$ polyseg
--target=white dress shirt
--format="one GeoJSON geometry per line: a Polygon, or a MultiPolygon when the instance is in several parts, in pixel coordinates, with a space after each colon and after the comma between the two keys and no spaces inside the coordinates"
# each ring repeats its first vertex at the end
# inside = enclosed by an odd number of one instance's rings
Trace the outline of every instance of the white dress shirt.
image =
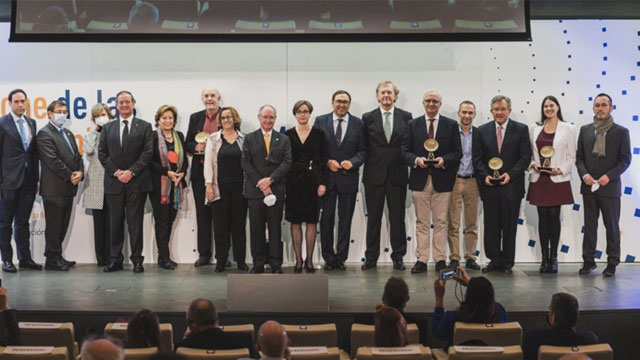
{"type": "Polygon", "coordinates": [[[434,129],[434,139],[435,139],[437,132],[439,121],[440,115],[439,113],[434,117],[430,117],[429,115],[425,114],[425,120],[426,124],[427,134],[428,136],[429,130],[429,119],[434,119],[433,125],[434,129]]]}
{"type": "Polygon", "coordinates": [[[128,118],[124,119],[120,118],[120,143],[122,146],[122,138],[124,130],[125,125],[124,124],[124,120],[127,120],[128,122],[128,131],[130,135],[132,127],[133,114],[128,118]]]}
{"type": "MultiPolygon", "coordinates": [[[[341,119],[345,120],[342,123],[342,130],[340,142],[342,142],[345,136],[349,121],[349,115],[348,113],[341,119]]],[[[333,116],[333,124],[334,134],[336,133],[339,122],[340,117],[337,116],[334,111],[333,116]]]]}
{"type": "Polygon", "coordinates": [[[384,129],[385,113],[385,112],[389,112],[390,114],[389,119],[391,132],[393,132],[393,128],[394,114],[395,107],[390,108],[392,109],[386,110],[381,107],[379,108],[381,112],[383,129],[384,129]]]}

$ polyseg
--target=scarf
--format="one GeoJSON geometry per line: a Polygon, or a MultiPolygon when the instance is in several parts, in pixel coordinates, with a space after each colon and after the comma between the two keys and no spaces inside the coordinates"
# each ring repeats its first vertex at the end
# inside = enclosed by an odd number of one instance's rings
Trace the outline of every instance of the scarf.
{"type": "MultiPolygon", "coordinates": [[[[167,175],[161,175],[161,204],[165,205],[170,203],[170,196],[173,183],[173,207],[177,210],[181,208],[183,197],[182,181],[175,185],[167,175]]],[[[170,165],[168,157],[168,152],[163,133],[161,129],[157,129],[159,157],[162,167],[170,169],[170,165]]],[[[177,167],[180,170],[184,161],[184,157],[183,148],[176,131],[172,130],[174,149],[178,156],[177,167]]]]}
{"type": "Polygon", "coordinates": [[[608,130],[612,127],[613,123],[613,117],[611,116],[604,120],[597,120],[594,115],[594,124],[596,131],[596,140],[593,148],[592,153],[598,157],[603,157],[607,154],[605,152],[606,146],[605,135],[608,130]]]}

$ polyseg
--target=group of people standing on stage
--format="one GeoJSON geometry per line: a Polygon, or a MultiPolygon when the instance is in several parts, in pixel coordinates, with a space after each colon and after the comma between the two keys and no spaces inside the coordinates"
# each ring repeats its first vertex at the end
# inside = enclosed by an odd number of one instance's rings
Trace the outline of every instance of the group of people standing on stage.
{"type": "Polygon", "coordinates": [[[594,270],[597,221],[601,212],[606,227],[608,264],[603,274],[613,276],[620,257],[619,219],[620,215],[621,175],[631,163],[629,130],[613,122],[611,97],[600,93],[593,99],[594,122],[582,127],[577,140],[573,126],[564,121],[558,99],[549,95],[542,100],[540,121],[529,127],[510,118],[512,100],[500,94],[490,101],[493,120],[479,127],[472,126],[477,107],[469,100],[458,105],[458,121],[439,114],[443,98],[437,90],[427,91],[421,100],[426,114],[417,117],[395,106],[399,91],[391,81],[382,81],[375,89],[380,106],[358,118],[349,112],[352,96],[343,89],[331,95],[332,112],[316,117],[312,126],[313,105],[307,100],[296,101],[292,109],[297,124],[283,134],[274,130],[277,114],[273,105],[262,105],[258,111],[259,129],[244,135],[240,130],[242,120],[234,107],[220,105],[221,96],[216,88],[202,90],[203,110],[191,115],[186,136],[175,130],[178,109],[164,104],[155,112],[155,132],[150,123],[134,116],[135,100],[131,91],[120,91],[116,96],[116,118],[105,104],[95,104],[90,115],[94,125],[84,139],[83,148],[91,163],[86,173],[73,133],[64,127],[68,106],[61,100],[52,101],[47,110],[49,123],[36,133],[35,121],[25,115],[27,93],[17,88],[8,95],[12,113],[0,118],[0,246],[4,271],[15,272],[11,242],[12,224],[18,249],[19,267],[38,270],[43,267],[32,260],[29,250],[29,218],[38,185],[45,207],[46,270],[67,270],[76,263],[63,258],[62,250],[79,181],[85,180],[83,206],[93,211],[96,260],[106,273],[123,269],[124,220],[128,225],[133,272],[143,272],[142,237],[143,213],[147,195],[152,203],[159,266],[168,270],[176,267],[169,250],[172,226],[183,201],[188,162],[187,154],[192,154],[190,181],[196,206],[198,253],[197,267],[211,264],[213,227],[217,273],[228,267],[230,246],[239,271],[247,271],[245,224],[249,213],[252,273],[263,273],[268,263],[272,273],[282,273],[283,251],[281,224],[283,214],[290,223],[296,273],[316,271],[312,260],[319,223],[324,270],[344,270],[349,250],[351,225],[359,184],[359,169],[362,165],[367,218],[364,270],[375,268],[380,254],[380,233],[385,200],[389,211],[391,254],[394,269],[405,270],[403,259],[406,253],[405,206],[407,186],[411,191],[416,214],[417,260],[410,272],[426,273],[428,259],[433,255],[437,271],[458,266],[464,257],[466,269],[480,270],[476,258],[478,201],[482,198],[484,211],[484,248],[490,263],[481,271],[511,273],[515,256],[515,241],[520,204],[525,192],[525,173],[530,173],[527,200],[538,208],[542,261],[539,272],[556,273],[560,230],[560,206],[574,202],[570,182],[573,165],[578,169],[584,201],[585,228],[582,275],[594,270]],[[464,250],[460,246],[460,223],[464,208],[464,250]],[[336,207],[338,219],[337,242],[335,237],[336,207]]]}

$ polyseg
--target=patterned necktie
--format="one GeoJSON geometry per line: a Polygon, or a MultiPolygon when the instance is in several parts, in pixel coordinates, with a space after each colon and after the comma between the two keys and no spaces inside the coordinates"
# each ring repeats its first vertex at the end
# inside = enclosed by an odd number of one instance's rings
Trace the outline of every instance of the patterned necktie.
{"type": "Polygon", "coordinates": [[[384,128],[385,137],[386,137],[388,143],[390,140],[392,131],[391,127],[390,118],[391,113],[389,112],[385,112],[384,115],[385,117],[383,126],[384,128]]]}
{"type": "Polygon", "coordinates": [[[72,146],[65,132],[64,133],[64,129],[60,129],[60,133],[63,138],[66,142],[70,149],[73,155],[74,154],[75,156],[75,151],[74,151],[72,146]]]}
{"type": "Polygon", "coordinates": [[[121,143],[121,147],[124,148],[126,145],[128,138],[129,133],[128,120],[123,120],[124,125],[125,125],[122,135],[121,143]]]}
{"type": "Polygon", "coordinates": [[[345,120],[341,118],[339,120],[338,118],[338,123],[337,128],[335,132],[335,141],[338,146],[342,145],[341,144],[342,138],[342,122],[345,120]]]}
{"type": "Polygon", "coordinates": [[[28,142],[26,132],[24,126],[24,124],[25,120],[21,118],[18,121],[18,125],[20,136],[22,140],[23,146],[25,151],[27,151],[28,146],[28,142]]]}
{"type": "Polygon", "coordinates": [[[435,135],[434,124],[435,119],[428,119],[429,123],[428,135],[429,139],[433,139],[435,135]]]}
{"type": "Polygon", "coordinates": [[[498,152],[500,155],[503,142],[503,136],[502,129],[502,125],[499,125],[497,131],[497,142],[498,152]]]}
{"type": "Polygon", "coordinates": [[[266,147],[266,151],[268,157],[270,150],[270,140],[269,133],[264,133],[264,140],[266,147]]]}

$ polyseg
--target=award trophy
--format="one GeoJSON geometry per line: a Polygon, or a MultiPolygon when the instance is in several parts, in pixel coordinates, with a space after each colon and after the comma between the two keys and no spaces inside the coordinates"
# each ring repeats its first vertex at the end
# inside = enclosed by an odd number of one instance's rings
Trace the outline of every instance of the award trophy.
{"type": "Polygon", "coordinates": [[[493,170],[493,174],[490,180],[491,184],[498,184],[504,180],[500,177],[501,175],[499,170],[503,167],[503,162],[501,158],[497,157],[494,157],[489,160],[488,165],[491,170],[493,170]]]}
{"type": "Polygon", "coordinates": [[[439,145],[438,141],[434,139],[427,139],[424,143],[424,148],[427,150],[428,154],[427,159],[424,163],[432,166],[438,163],[438,161],[435,157],[434,152],[438,149],[439,145]]]}
{"type": "MultiPolygon", "coordinates": [[[[205,142],[207,141],[209,134],[206,132],[198,132],[195,137],[195,141],[199,144],[207,143],[205,142]]],[[[204,150],[200,150],[202,151],[197,151],[193,154],[198,155],[202,155],[204,154],[204,150]]]]}
{"type": "Polygon", "coordinates": [[[555,151],[553,147],[549,145],[545,146],[540,149],[541,162],[541,166],[537,167],[541,171],[545,171],[550,172],[553,170],[550,166],[550,158],[554,155],[555,151]]]}

